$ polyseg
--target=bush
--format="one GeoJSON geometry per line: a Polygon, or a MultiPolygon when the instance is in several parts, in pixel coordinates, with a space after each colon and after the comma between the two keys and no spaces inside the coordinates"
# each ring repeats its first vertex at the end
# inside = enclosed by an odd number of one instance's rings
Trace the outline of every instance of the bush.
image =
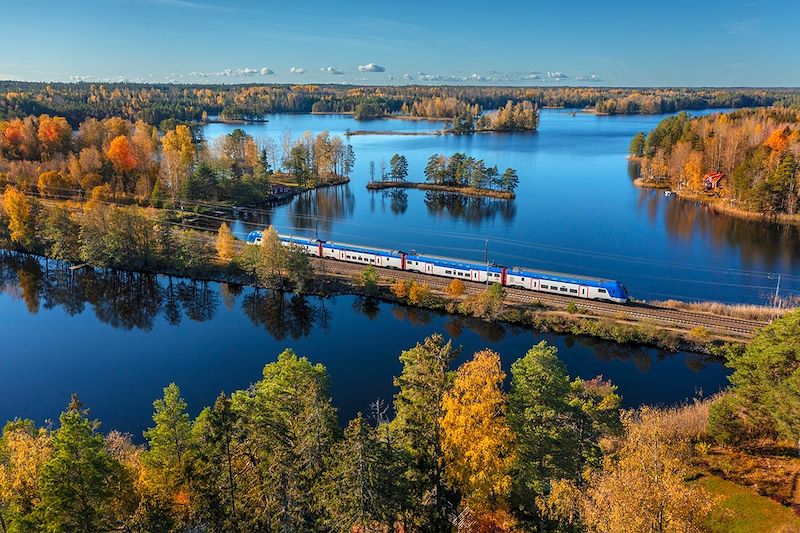
{"type": "Polygon", "coordinates": [[[579,311],[578,307],[574,302],[570,302],[566,307],[566,311],[571,314],[575,314],[579,311]]]}
{"type": "Polygon", "coordinates": [[[369,265],[360,273],[360,284],[368,294],[376,294],[378,287],[378,282],[380,278],[377,269],[373,265],[369,265]]]}
{"type": "Polygon", "coordinates": [[[459,279],[453,279],[448,286],[447,289],[448,294],[455,296],[459,296],[464,294],[465,290],[465,286],[463,282],[459,279]]]}
{"type": "Polygon", "coordinates": [[[412,283],[409,289],[407,298],[409,303],[413,305],[426,306],[430,304],[432,296],[429,284],[413,282],[412,283]]]}
{"type": "Polygon", "coordinates": [[[735,405],[735,398],[730,394],[725,394],[720,396],[711,404],[708,415],[708,433],[718,444],[730,444],[740,442],[744,437],[747,432],[744,424],[735,405]]]}
{"type": "Polygon", "coordinates": [[[407,280],[395,280],[391,286],[391,291],[397,298],[401,299],[405,299],[408,295],[411,284],[411,282],[407,280]]]}

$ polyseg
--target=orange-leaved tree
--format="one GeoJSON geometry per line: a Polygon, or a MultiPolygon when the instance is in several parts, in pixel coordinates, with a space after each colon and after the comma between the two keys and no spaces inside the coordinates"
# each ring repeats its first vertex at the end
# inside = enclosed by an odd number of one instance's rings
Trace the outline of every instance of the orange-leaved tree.
{"type": "Polygon", "coordinates": [[[112,140],[107,151],[107,156],[113,165],[116,171],[122,173],[129,172],[135,169],[139,163],[134,149],[127,137],[123,135],[119,135],[112,140]]]}

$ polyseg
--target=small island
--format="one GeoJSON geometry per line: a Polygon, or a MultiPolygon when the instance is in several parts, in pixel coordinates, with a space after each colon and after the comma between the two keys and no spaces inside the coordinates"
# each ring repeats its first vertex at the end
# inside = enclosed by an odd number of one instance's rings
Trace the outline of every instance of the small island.
{"type": "MultiPolygon", "coordinates": [[[[405,101],[398,112],[392,113],[378,100],[369,100],[356,104],[353,114],[354,120],[370,120],[387,118],[394,119],[439,121],[450,122],[449,126],[434,132],[409,134],[445,134],[468,135],[476,133],[499,132],[533,132],[537,130],[539,122],[538,104],[529,100],[514,101],[508,100],[505,105],[489,113],[485,113],[481,106],[453,97],[432,96],[413,101],[410,105],[405,101]]],[[[348,135],[367,134],[404,134],[403,132],[387,131],[376,132],[368,131],[352,132],[348,135]]]]}
{"type": "Polygon", "coordinates": [[[394,154],[390,160],[388,172],[385,161],[380,162],[380,179],[376,180],[376,166],[374,161],[370,161],[370,181],[367,185],[367,189],[374,190],[397,188],[410,188],[443,192],[450,192],[464,195],[511,200],[516,197],[515,192],[520,180],[515,169],[508,168],[501,174],[496,166],[488,167],[483,160],[457,152],[448,157],[440,154],[430,156],[424,171],[426,182],[407,181],[408,171],[408,163],[406,157],[400,154],[394,154]]]}

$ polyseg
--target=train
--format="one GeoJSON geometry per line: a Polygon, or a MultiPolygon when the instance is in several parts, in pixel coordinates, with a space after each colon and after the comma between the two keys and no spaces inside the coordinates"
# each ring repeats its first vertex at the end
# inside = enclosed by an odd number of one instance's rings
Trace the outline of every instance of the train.
{"type": "MultiPolygon", "coordinates": [[[[627,290],[623,284],[614,280],[483,263],[461,259],[342,243],[309,238],[279,235],[280,242],[286,246],[296,246],[313,256],[369,266],[416,272],[449,278],[482,283],[498,283],[502,286],[538,292],[558,294],[584,299],[609,301],[622,304],[627,303],[629,298],[627,290]]],[[[257,245],[261,243],[262,235],[261,231],[251,231],[246,238],[246,244],[257,245]]]]}

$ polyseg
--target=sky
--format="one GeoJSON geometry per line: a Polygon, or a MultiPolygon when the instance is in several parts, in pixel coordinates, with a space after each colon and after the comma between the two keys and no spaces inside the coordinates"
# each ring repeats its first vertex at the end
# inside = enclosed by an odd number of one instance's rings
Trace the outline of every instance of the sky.
{"type": "Polygon", "coordinates": [[[500,2],[464,0],[290,0],[0,0],[0,78],[37,81],[118,81],[196,83],[297,83],[652,86],[800,86],[800,0],[655,0],[505,0],[500,2]]]}

